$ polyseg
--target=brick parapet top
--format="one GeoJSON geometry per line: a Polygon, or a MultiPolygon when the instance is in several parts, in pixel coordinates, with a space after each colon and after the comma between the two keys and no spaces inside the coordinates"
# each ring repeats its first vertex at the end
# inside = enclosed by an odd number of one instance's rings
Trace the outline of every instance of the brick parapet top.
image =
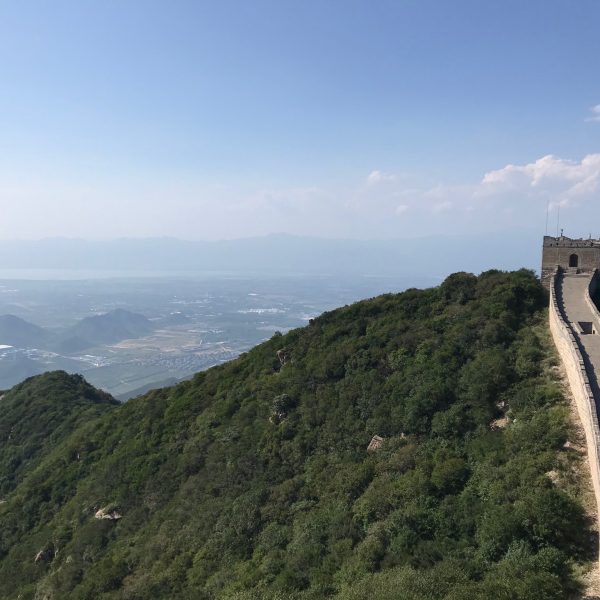
{"type": "Polygon", "coordinates": [[[585,239],[581,238],[577,239],[572,239],[565,236],[554,237],[552,236],[544,236],[543,245],[545,247],[554,247],[577,248],[600,248],[600,240],[596,239],[585,239]]]}

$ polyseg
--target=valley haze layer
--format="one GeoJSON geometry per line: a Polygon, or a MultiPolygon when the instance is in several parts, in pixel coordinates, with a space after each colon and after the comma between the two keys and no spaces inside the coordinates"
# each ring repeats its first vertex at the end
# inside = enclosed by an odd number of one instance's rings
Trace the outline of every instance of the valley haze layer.
{"type": "Polygon", "coordinates": [[[154,271],[187,274],[191,272],[221,272],[273,274],[296,274],[404,276],[428,275],[432,284],[437,283],[450,273],[459,270],[478,272],[499,266],[506,269],[538,266],[538,234],[526,229],[517,229],[505,233],[459,236],[452,235],[382,240],[359,240],[300,237],[283,234],[252,238],[220,241],[187,241],[170,238],[119,239],[107,241],[96,241],[58,238],[33,241],[14,241],[0,240],[0,270],[4,270],[4,278],[9,278],[10,270],[27,269],[135,270],[150,273],[154,271]]]}

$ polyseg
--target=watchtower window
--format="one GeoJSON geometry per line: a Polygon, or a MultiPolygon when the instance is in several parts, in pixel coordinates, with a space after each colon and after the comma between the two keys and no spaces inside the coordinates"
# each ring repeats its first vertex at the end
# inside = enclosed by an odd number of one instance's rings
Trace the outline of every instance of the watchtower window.
{"type": "Polygon", "coordinates": [[[569,259],[569,267],[578,267],[579,259],[577,254],[572,254],[569,259]]]}

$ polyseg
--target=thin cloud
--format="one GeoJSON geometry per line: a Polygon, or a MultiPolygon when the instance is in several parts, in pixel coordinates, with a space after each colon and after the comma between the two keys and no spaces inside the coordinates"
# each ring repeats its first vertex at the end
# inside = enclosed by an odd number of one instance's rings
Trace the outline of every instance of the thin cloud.
{"type": "Polygon", "coordinates": [[[431,207],[432,213],[437,214],[442,213],[450,210],[454,207],[454,203],[452,201],[448,200],[446,201],[440,202],[435,204],[431,207]]]}
{"type": "Polygon", "coordinates": [[[592,115],[585,120],[588,122],[600,122],[600,104],[593,106],[590,110],[592,114],[592,115]]]}
{"type": "Polygon", "coordinates": [[[432,235],[450,230],[457,235],[474,231],[509,230],[516,226],[545,228],[547,209],[556,216],[560,204],[561,223],[577,233],[600,221],[600,152],[575,160],[548,154],[528,163],[506,164],[479,176],[474,181],[427,183],[413,175],[374,170],[366,177],[366,171],[342,185],[317,185],[310,180],[293,187],[263,185],[233,186],[227,183],[206,184],[197,180],[172,182],[142,181],[117,186],[93,188],[61,182],[32,182],[26,187],[18,181],[6,179],[0,182],[0,203],[4,211],[0,223],[0,237],[14,237],[14,231],[27,231],[29,237],[71,235],[83,237],[158,236],[211,239],[255,236],[275,232],[330,237],[380,238],[407,235],[432,235]],[[100,231],[97,225],[101,220],[108,225],[100,231]],[[154,206],[154,211],[143,210],[145,205],[154,206]]]}
{"type": "Polygon", "coordinates": [[[392,173],[388,173],[378,170],[374,170],[367,176],[367,183],[371,185],[375,185],[381,183],[389,182],[393,182],[397,180],[397,176],[392,173]]]}

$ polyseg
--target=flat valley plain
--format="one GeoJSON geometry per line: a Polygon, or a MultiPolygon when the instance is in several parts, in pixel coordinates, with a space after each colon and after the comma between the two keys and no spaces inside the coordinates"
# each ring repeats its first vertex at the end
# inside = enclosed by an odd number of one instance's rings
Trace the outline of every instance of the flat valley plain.
{"type": "Polygon", "coordinates": [[[77,352],[59,351],[41,344],[13,345],[0,338],[0,389],[6,389],[32,375],[58,369],[81,374],[92,384],[109,392],[122,401],[156,387],[170,385],[195,373],[235,357],[279,331],[283,333],[306,324],[308,320],[328,310],[385,292],[398,292],[413,286],[423,287],[437,284],[438,280],[414,277],[394,278],[362,276],[308,276],[301,274],[190,273],[186,274],[122,272],[115,273],[68,271],[2,271],[0,282],[0,315],[14,315],[47,330],[52,335],[59,335],[85,318],[120,309],[143,315],[152,322],[152,331],[146,335],[85,348],[77,352]]]}

